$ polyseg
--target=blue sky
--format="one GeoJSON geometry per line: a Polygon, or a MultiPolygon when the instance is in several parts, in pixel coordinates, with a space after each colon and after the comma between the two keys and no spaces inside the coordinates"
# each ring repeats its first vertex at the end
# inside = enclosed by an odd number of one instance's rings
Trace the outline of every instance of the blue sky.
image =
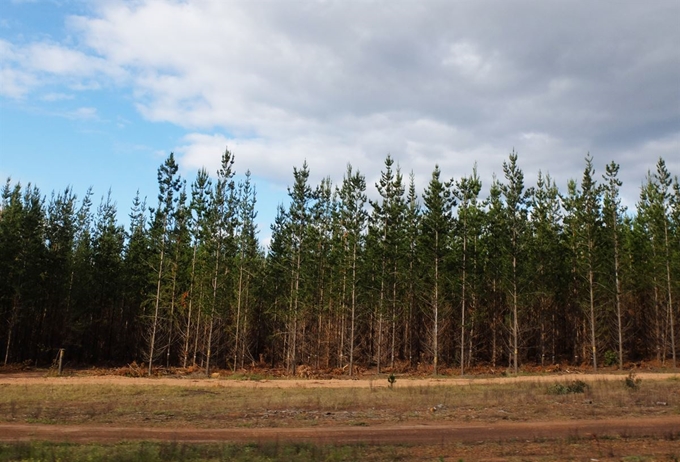
{"type": "Polygon", "coordinates": [[[485,1],[347,1],[97,0],[0,0],[0,177],[38,185],[45,194],[71,185],[80,197],[92,185],[96,201],[111,188],[123,223],[137,189],[153,206],[157,192],[156,169],[171,151],[176,153],[183,175],[190,184],[201,165],[213,173],[226,146],[235,154],[237,172],[251,171],[256,184],[261,238],[266,242],[277,203],[284,202],[293,167],[308,161],[313,184],[328,175],[338,185],[348,161],[366,175],[371,197],[386,155],[390,153],[406,172],[413,171],[421,191],[436,163],[447,179],[469,175],[475,162],[486,186],[514,147],[529,185],[540,171],[551,173],[563,190],[569,178],[581,178],[586,152],[593,153],[598,176],[611,159],[621,164],[624,201],[633,206],[646,173],[661,155],[674,175],[680,174],[680,6],[676,0],[603,2],[485,1]]]}

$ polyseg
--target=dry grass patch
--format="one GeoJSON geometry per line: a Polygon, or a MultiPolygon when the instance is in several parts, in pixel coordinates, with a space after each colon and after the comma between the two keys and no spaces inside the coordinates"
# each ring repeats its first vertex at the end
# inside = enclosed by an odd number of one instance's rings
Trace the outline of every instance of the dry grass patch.
{"type": "Polygon", "coordinates": [[[551,385],[537,381],[507,384],[431,385],[420,386],[417,381],[397,382],[392,389],[385,387],[349,388],[199,387],[180,382],[176,385],[140,385],[121,386],[100,384],[0,384],[0,421],[69,424],[99,423],[104,424],[213,428],[245,426],[274,427],[290,425],[301,426],[374,424],[420,420],[439,420],[491,422],[502,420],[526,421],[670,415],[680,414],[680,397],[678,381],[642,381],[637,389],[626,387],[623,378],[619,381],[595,381],[577,392],[555,393],[556,386],[569,390],[575,382],[566,381],[551,385]]]}

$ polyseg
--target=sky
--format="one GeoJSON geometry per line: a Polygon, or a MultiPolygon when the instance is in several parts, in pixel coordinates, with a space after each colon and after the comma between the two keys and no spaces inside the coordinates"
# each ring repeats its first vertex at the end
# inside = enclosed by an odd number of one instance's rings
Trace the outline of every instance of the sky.
{"type": "Polygon", "coordinates": [[[174,151],[183,177],[191,184],[201,166],[214,175],[226,147],[233,153],[239,179],[249,169],[257,189],[259,237],[266,244],[278,203],[287,203],[287,186],[293,183],[293,169],[308,161],[312,186],[328,175],[338,186],[348,163],[366,175],[369,197],[376,197],[375,185],[389,153],[407,176],[412,170],[421,193],[437,164],[444,180],[470,175],[475,164],[486,189],[514,148],[528,187],[535,183],[539,170],[552,176],[563,191],[569,179],[581,179],[587,153],[593,154],[597,179],[611,160],[620,164],[623,203],[633,208],[646,174],[662,156],[673,175],[680,175],[680,1],[436,0],[286,0],[274,1],[184,0],[0,0],[0,178],[37,186],[47,195],[71,185],[80,198],[91,185],[95,206],[110,188],[123,224],[137,190],[153,207],[157,194],[156,169],[174,151]]]}

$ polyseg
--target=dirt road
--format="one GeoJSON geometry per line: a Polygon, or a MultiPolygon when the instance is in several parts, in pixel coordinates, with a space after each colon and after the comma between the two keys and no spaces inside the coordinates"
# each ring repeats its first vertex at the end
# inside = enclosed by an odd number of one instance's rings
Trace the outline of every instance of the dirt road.
{"type": "Polygon", "coordinates": [[[0,441],[19,441],[38,440],[85,443],[92,442],[106,443],[135,440],[189,442],[230,442],[237,443],[278,441],[344,444],[363,442],[370,444],[436,444],[445,442],[519,439],[527,440],[575,437],[589,438],[614,437],[635,437],[678,438],[680,434],[680,416],[674,417],[631,419],[581,420],[570,422],[559,421],[545,422],[498,423],[485,425],[443,424],[429,424],[390,425],[371,427],[277,428],[225,429],[167,428],[140,428],[97,426],[68,426],[17,424],[0,424],[0,441]]]}
{"type": "MultiPolygon", "coordinates": [[[[383,377],[371,379],[364,378],[356,380],[342,379],[317,380],[311,379],[238,380],[225,378],[214,379],[185,377],[135,378],[119,376],[92,376],[82,375],[58,377],[48,377],[43,373],[22,373],[0,374],[0,384],[15,385],[45,384],[54,385],[74,385],[103,384],[119,386],[149,386],[162,385],[188,387],[223,387],[246,388],[377,388],[387,387],[389,382],[383,377]]],[[[478,378],[474,377],[468,378],[423,378],[397,377],[396,387],[457,386],[520,383],[525,382],[551,383],[573,380],[581,380],[586,382],[605,381],[621,381],[628,374],[553,374],[529,376],[478,378]]],[[[674,378],[680,380],[680,373],[644,373],[637,373],[636,377],[645,380],[665,380],[674,378]]]]}

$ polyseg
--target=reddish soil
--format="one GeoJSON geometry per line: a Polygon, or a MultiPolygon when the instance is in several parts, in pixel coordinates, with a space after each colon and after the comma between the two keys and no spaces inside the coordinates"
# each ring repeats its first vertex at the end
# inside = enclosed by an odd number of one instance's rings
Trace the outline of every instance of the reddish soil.
{"type": "MultiPolygon", "coordinates": [[[[680,414],[654,417],[608,418],[593,420],[553,420],[537,422],[499,422],[480,424],[452,422],[412,421],[407,424],[380,424],[368,426],[343,426],[263,428],[235,428],[213,429],[186,427],[179,428],[106,426],[102,425],[53,425],[22,423],[0,423],[0,441],[19,441],[36,440],[109,443],[130,440],[148,440],[182,442],[232,442],[236,443],[278,441],[342,444],[363,442],[376,445],[389,444],[441,445],[456,442],[473,444],[483,441],[519,440],[528,442],[546,439],[581,439],[596,440],[606,437],[619,439],[642,438],[660,442],[680,439],[680,414]]],[[[92,376],[46,377],[41,372],[10,372],[0,374],[0,384],[13,385],[48,384],[52,385],[103,384],[126,386],[131,385],[165,385],[185,387],[298,388],[326,387],[330,388],[361,387],[383,387],[388,385],[384,378],[352,380],[345,379],[313,380],[286,379],[282,380],[234,380],[195,378],[132,378],[116,376],[92,376]]],[[[511,383],[532,381],[546,383],[563,381],[568,377],[586,381],[621,380],[624,375],[618,374],[558,375],[482,378],[429,378],[415,379],[399,377],[399,386],[421,386],[511,383]]],[[[661,380],[674,377],[680,379],[680,374],[658,373],[638,373],[637,377],[646,380],[661,380]]]]}
{"type": "Polygon", "coordinates": [[[351,427],[343,426],[316,428],[257,428],[247,429],[239,428],[217,429],[175,428],[132,428],[128,427],[14,424],[0,424],[0,441],[40,440],[84,443],[93,442],[106,443],[135,440],[149,440],[199,443],[212,442],[232,442],[236,443],[278,441],[344,444],[362,442],[370,444],[437,444],[454,441],[469,442],[517,439],[526,440],[567,438],[644,437],[673,439],[680,437],[680,416],[656,418],[595,420],[507,423],[497,423],[484,425],[434,424],[429,423],[367,427],[351,427]]]}

